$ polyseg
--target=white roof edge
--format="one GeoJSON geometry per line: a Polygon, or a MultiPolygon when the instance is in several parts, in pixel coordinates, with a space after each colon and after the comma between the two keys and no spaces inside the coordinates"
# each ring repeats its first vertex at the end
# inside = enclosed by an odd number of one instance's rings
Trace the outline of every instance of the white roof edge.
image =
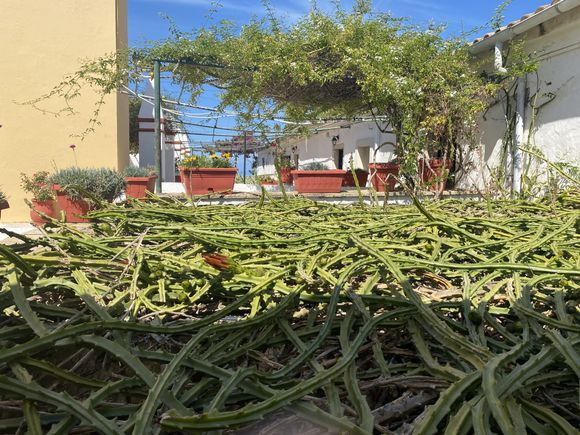
{"type": "Polygon", "coordinates": [[[527,18],[523,18],[513,23],[491,35],[482,38],[471,45],[470,50],[471,54],[477,54],[489,50],[498,43],[508,41],[555,17],[576,7],[580,6],[580,0],[560,0],[547,7],[543,10],[537,13],[532,14],[527,18]]]}

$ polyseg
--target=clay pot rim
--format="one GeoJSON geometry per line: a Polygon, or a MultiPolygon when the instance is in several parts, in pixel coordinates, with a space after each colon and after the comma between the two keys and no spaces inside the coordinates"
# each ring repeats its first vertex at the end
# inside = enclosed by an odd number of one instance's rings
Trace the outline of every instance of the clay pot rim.
{"type": "Polygon", "coordinates": [[[400,163],[392,162],[382,162],[378,163],[371,163],[369,164],[369,168],[374,168],[379,169],[386,168],[384,169],[400,167],[400,163]]]}
{"type": "Polygon", "coordinates": [[[327,170],[295,170],[291,171],[291,174],[295,174],[314,175],[318,174],[329,175],[342,175],[346,174],[346,170],[329,170],[325,169],[327,170]]]}
{"type": "Polygon", "coordinates": [[[52,203],[54,204],[56,201],[55,199],[43,200],[38,200],[33,198],[32,200],[31,198],[31,203],[41,204],[46,205],[52,203]]]}
{"type": "Polygon", "coordinates": [[[150,175],[152,176],[140,177],[129,177],[125,176],[124,179],[127,181],[147,181],[152,179],[156,179],[159,177],[156,175],[150,175]]]}
{"type": "Polygon", "coordinates": [[[227,172],[237,172],[237,168],[193,168],[179,167],[180,172],[181,171],[188,171],[192,172],[203,171],[227,172]]]}

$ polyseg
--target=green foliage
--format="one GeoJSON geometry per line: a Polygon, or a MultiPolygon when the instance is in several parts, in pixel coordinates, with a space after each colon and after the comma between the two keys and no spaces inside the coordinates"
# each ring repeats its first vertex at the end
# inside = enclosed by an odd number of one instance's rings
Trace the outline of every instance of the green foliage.
{"type": "Polygon", "coordinates": [[[125,186],[123,175],[113,170],[106,168],[84,168],[72,167],[59,170],[49,178],[51,183],[60,185],[67,193],[67,195],[77,199],[86,199],[94,202],[105,201],[112,201],[121,194],[125,186]]]}
{"type": "Polygon", "coordinates": [[[496,30],[502,27],[504,23],[505,18],[504,13],[506,9],[510,6],[513,0],[504,0],[496,9],[494,15],[490,21],[491,29],[496,30]]]}
{"type": "Polygon", "coordinates": [[[146,168],[131,165],[126,167],[123,172],[123,176],[128,177],[148,177],[152,175],[155,175],[156,171],[154,167],[144,167],[146,168]]]}
{"type": "Polygon", "coordinates": [[[232,168],[231,155],[228,153],[223,153],[219,156],[214,153],[209,156],[205,155],[193,155],[188,157],[184,159],[180,162],[179,166],[185,168],[232,168]]]}
{"type": "Polygon", "coordinates": [[[3,202],[7,201],[7,197],[5,193],[2,191],[0,191],[0,203],[3,202]]]}
{"type": "Polygon", "coordinates": [[[326,164],[322,162],[311,162],[300,167],[301,170],[313,170],[311,171],[320,170],[327,170],[328,168],[326,164]]]}
{"type": "Polygon", "coordinates": [[[23,190],[33,195],[33,199],[39,201],[48,201],[54,199],[54,193],[52,189],[52,186],[49,180],[50,174],[46,171],[35,172],[30,178],[25,173],[21,173],[21,186],[23,190]]]}

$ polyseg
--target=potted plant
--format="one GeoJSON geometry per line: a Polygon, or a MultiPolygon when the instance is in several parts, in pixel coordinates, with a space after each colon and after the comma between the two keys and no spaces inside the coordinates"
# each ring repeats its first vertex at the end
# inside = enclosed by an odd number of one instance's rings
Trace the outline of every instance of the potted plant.
{"type": "Polygon", "coordinates": [[[217,192],[231,192],[234,186],[237,169],[231,164],[231,154],[222,152],[221,157],[214,153],[209,156],[201,155],[192,155],[182,160],[179,168],[182,183],[188,196],[205,194],[217,192]]]}
{"type": "Polygon", "coordinates": [[[30,215],[32,222],[42,225],[47,222],[45,216],[52,218],[57,218],[57,211],[55,208],[55,195],[49,180],[49,173],[46,171],[35,172],[31,177],[21,172],[21,188],[28,193],[32,194],[30,215]]]}
{"type": "MultiPolygon", "coordinates": [[[[365,187],[367,183],[369,173],[363,169],[358,168],[354,170],[356,178],[358,182],[359,187],[365,187]]],[[[347,170],[345,176],[343,183],[343,186],[348,187],[356,187],[355,178],[351,170],[347,170]]]]}
{"type": "Polygon", "coordinates": [[[315,162],[303,166],[301,170],[295,170],[291,172],[294,179],[294,183],[296,190],[300,193],[340,193],[346,171],[342,170],[331,170],[327,169],[326,165],[320,162],[315,162]]]}
{"type": "Polygon", "coordinates": [[[122,175],[113,170],[106,168],[83,168],[73,167],[60,170],[53,174],[50,179],[56,194],[57,209],[64,214],[67,222],[76,223],[91,222],[86,216],[90,210],[98,207],[101,202],[111,202],[122,193],[125,183],[122,175]]]}
{"type": "Polygon", "coordinates": [[[0,217],[1,215],[1,211],[9,208],[9,204],[7,200],[7,198],[4,192],[0,191],[0,217]]]}
{"type": "Polygon", "coordinates": [[[442,191],[444,190],[453,165],[453,160],[441,158],[439,159],[430,159],[426,161],[425,159],[420,159],[419,164],[419,173],[421,182],[431,190],[436,191],[442,191]]]}
{"type": "Polygon", "coordinates": [[[271,186],[273,185],[277,185],[278,183],[273,177],[269,176],[260,176],[259,179],[261,185],[271,186]]]}
{"type": "Polygon", "coordinates": [[[280,174],[281,182],[284,184],[292,184],[293,182],[293,176],[292,172],[296,168],[291,164],[290,159],[280,159],[280,174]]]}
{"type": "Polygon", "coordinates": [[[155,181],[157,177],[153,168],[144,168],[133,166],[129,166],[123,171],[124,179],[126,184],[125,193],[127,198],[141,199],[147,197],[148,192],[153,193],[155,190],[155,181]]]}
{"type": "Polygon", "coordinates": [[[371,176],[371,182],[374,189],[380,192],[389,192],[394,191],[397,181],[395,177],[398,177],[400,172],[400,164],[397,162],[390,162],[386,163],[373,163],[369,164],[369,169],[371,176]]]}

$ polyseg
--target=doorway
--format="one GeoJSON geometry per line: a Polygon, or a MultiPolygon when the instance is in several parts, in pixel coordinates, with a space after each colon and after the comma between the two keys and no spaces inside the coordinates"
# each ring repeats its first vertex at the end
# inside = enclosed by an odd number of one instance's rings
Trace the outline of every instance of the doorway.
{"type": "Polygon", "coordinates": [[[343,169],[344,153],[344,149],[342,148],[338,149],[335,149],[335,165],[337,169],[341,170],[343,169]]]}

